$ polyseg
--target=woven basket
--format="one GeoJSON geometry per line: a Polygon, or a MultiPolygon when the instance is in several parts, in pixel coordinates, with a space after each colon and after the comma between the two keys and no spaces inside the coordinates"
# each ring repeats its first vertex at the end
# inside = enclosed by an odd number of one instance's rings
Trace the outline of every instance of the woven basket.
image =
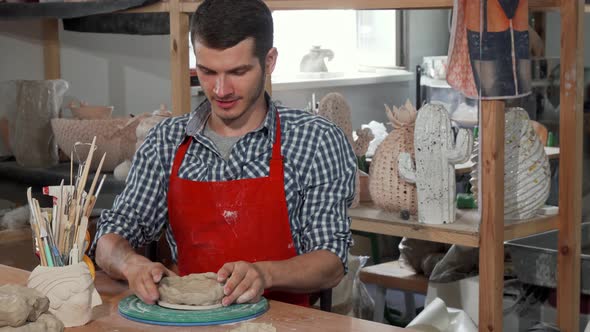
{"type": "MultiPolygon", "coordinates": [[[[106,153],[105,159],[102,169],[104,171],[113,171],[117,165],[128,159],[132,159],[135,151],[136,135],[136,131],[139,121],[135,118],[116,118],[100,120],[82,120],[57,118],[51,120],[51,124],[56,141],[60,149],[68,156],[74,151],[74,144],[77,142],[86,143],[91,143],[95,135],[97,150],[94,152],[91,167],[94,171],[98,165],[103,154],[106,153]]],[[[77,154],[74,152],[74,162],[83,161],[86,159],[89,149],[89,145],[78,145],[76,148],[77,154]]]]}

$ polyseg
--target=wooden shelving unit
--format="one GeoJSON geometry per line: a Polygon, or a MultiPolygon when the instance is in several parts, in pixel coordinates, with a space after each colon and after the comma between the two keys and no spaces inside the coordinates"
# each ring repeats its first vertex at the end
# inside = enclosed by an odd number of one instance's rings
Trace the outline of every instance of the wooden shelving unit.
{"type": "MultiPolygon", "coordinates": [[[[392,213],[376,208],[370,204],[364,204],[356,208],[350,209],[349,214],[352,220],[352,228],[356,230],[394,236],[401,236],[424,240],[474,247],[480,247],[480,232],[481,219],[477,210],[457,210],[457,220],[451,224],[424,224],[418,222],[416,216],[411,216],[410,220],[403,220],[398,213],[392,213]]],[[[538,233],[558,229],[558,216],[540,216],[533,219],[508,221],[504,223],[504,241],[515,239],[538,233]]]]}
{"type": "MultiPolygon", "coordinates": [[[[438,226],[419,224],[415,220],[403,221],[394,215],[365,206],[350,211],[354,228],[367,231],[470,246],[480,248],[480,270],[479,331],[502,331],[503,241],[554,229],[559,229],[558,284],[558,325],[563,332],[576,332],[579,324],[580,264],[580,243],[582,152],[582,139],[583,121],[582,104],[583,64],[582,60],[583,14],[590,9],[582,0],[529,0],[529,6],[536,10],[561,10],[561,65],[560,162],[559,215],[505,224],[503,218],[504,101],[482,101],[481,138],[482,168],[482,199],[481,218],[473,214],[460,212],[459,219],[455,224],[438,226]]],[[[169,12],[170,16],[170,50],[172,95],[172,108],[175,115],[190,112],[189,66],[188,61],[188,32],[189,16],[198,6],[198,1],[169,0],[140,8],[124,11],[130,13],[169,12]]],[[[416,9],[451,8],[453,0],[266,0],[267,4],[273,9],[416,9]]],[[[56,20],[47,20],[44,27],[45,78],[59,78],[59,38],[56,20]]]]}

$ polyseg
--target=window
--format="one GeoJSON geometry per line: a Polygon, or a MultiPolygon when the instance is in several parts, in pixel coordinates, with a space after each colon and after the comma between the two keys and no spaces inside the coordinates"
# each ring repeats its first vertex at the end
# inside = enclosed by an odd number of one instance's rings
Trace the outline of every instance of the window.
{"type": "Polygon", "coordinates": [[[301,60],[310,50],[314,46],[319,46],[323,49],[329,49],[333,51],[335,57],[330,61],[325,60],[329,72],[356,72],[361,67],[384,67],[391,68],[396,67],[398,46],[396,10],[368,10],[364,11],[346,10],[294,10],[292,11],[273,11],[273,16],[275,27],[275,35],[274,42],[279,51],[279,56],[275,74],[291,76],[298,74],[301,60]]]}
{"type": "MultiPolygon", "coordinates": [[[[288,77],[298,75],[301,59],[308,53],[313,46],[319,46],[323,49],[329,49],[333,51],[335,57],[330,61],[325,61],[329,72],[355,72],[362,68],[372,67],[391,68],[397,67],[399,60],[398,54],[400,42],[398,35],[401,25],[395,10],[367,10],[363,11],[349,10],[291,10],[287,11],[274,11],[273,16],[275,27],[274,43],[280,53],[274,74],[288,77]]],[[[191,44],[190,57],[190,65],[193,69],[196,62],[191,44]]]]}

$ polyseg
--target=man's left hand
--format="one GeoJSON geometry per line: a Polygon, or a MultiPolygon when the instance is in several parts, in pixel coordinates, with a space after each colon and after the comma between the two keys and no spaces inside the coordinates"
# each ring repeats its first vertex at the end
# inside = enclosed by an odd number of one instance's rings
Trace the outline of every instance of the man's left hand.
{"type": "Polygon", "coordinates": [[[241,261],[238,262],[225,263],[217,273],[219,282],[225,282],[224,291],[225,296],[222,300],[222,305],[227,306],[235,302],[239,304],[244,303],[255,303],[259,301],[265,289],[270,287],[270,276],[264,267],[263,262],[257,263],[252,263],[241,261]]]}

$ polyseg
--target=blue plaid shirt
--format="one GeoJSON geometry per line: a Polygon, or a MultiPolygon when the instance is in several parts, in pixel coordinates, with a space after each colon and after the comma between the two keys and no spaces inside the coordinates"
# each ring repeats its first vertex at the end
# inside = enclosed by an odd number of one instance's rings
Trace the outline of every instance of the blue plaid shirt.
{"type": "Polygon", "coordinates": [[[116,233],[127,239],[134,248],[158,240],[163,231],[171,249],[173,261],[177,261],[177,246],[168,222],[167,193],[173,160],[178,146],[186,135],[193,136],[193,141],[188,150],[179,171],[179,177],[199,181],[221,181],[268,176],[272,147],[276,134],[276,109],[280,112],[282,140],[282,153],[284,157],[284,177],[286,198],[292,235],[298,254],[324,249],[337,254],[346,268],[348,250],[351,244],[350,221],[347,212],[354,194],[356,161],[353,151],[343,132],[336,126],[324,118],[298,110],[276,107],[267,95],[269,109],[263,124],[260,128],[245,135],[234,145],[228,161],[224,160],[210,139],[201,133],[211,112],[210,104],[207,100],[189,114],[164,120],[151,130],[148,136],[135,155],[124,191],[116,197],[113,208],[102,212],[92,248],[93,253],[98,238],[109,233],[116,233]]]}

